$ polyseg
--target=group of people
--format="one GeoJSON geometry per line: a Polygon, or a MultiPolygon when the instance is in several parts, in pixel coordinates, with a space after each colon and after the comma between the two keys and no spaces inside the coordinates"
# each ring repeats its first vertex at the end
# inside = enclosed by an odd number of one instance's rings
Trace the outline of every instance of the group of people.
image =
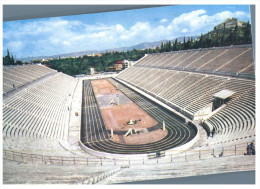
{"type": "Polygon", "coordinates": [[[247,147],[247,153],[244,154],[246,155],[255,155],[255,147],[253,142],[251,142],[247,147]]]}

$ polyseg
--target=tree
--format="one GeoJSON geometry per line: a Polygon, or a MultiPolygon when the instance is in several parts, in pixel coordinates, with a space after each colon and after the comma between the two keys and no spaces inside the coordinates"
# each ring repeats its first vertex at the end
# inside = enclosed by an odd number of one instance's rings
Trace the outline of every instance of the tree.
{"type": "Polygon", "coordinates": [[[201,32],[201,36],[200,36],[198,45],[200,48],[203,47],[204,43],[204,38],[201,32]]]}
{"type": "Polygon", "coordinates": [[[210,32],[208,32],[207,36],[206,45],[207,49],[208,48],[213,46],[212,39],[212,33],[210,32]]]}
{"type": "Polygon", "coordinates": [[[174,44],[173,45],[173,51],[177,51],[179,49],[177,48],[178,42],[176,37],[174,44]]]}
{"type": "Polygon", "coordinates": [[[160,52],[164,52],[164,43],[163,42],[161,43],[160,52]]]}
{"type": "Polygon", "coordinates": [[[186,40],[184,35],[183,46],[183,50],[186,50],[186,40]]]}
{"type": "Polygon", "coordinates": [[[7,49],[7,54],[4,58],[3,56],[3,64],[6,65],[11,65],[12,63],[12,59],[10,55],[9,49],[7,49]]]}
{"type": "Polygon", "coordinates": [[[10,59],[10,63],[11,65],[15,64],[15,63],[14,59],[13,54],[10,59]]]}
{"type": "Polygon", "coordinates": [[[7,56],[10,57],[10,53],[8,48],[7,51],[7,56]]]}
{"type": "Polygon", "coordinates": [[[166,44],[166,52],[168,52],[172,50],[171,46],[171,42],[169,40],[166,44]]]}
{"type": "Polygon", "coordinates": [[[249,21],[248,21],[244,30],[244,38],[243,42],[247,44],[252,43],[251,29],[251,25],[249,23],[249,21]]]}
{"type": "Polygon", "coordinates": [[[187,49],[191,49],[192,44],[191,46],[191,44],[192,42],[190,37],[188,37],[188,40],[186,44],[185,43],[185,47],[186,51],[187,49]]]}
{"type": "Polygon", "coordinates": [[[237,21],[235,26],[234,33],[234,44],[237,44],[238,40],[238,28],[237,21]]]}

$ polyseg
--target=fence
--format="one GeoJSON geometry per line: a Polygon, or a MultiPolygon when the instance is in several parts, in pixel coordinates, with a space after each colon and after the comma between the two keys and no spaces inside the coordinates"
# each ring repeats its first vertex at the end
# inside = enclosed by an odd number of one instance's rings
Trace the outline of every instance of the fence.
{"type": "Polygon", "coordinates": [[[122,166],[141,165],[155,164],[166,163],[174,163],[179,162],[192,161],[222,157],[233,156],[238,155],[242,155],[246,152],[246,148],[249,143],[244,143],[232,146],[215,148],[200,150],[191,150],[178,153],[180,154],[173,153],[169,153],[174,151],[173,150],[164,152],[157,153],[147,154],[147,157],[143,157],[111,158],[96,158],[74,157],[56,156],[52,156],[33,154],[24,153],[15,151],[3,150],[3,159],[11,160],[17,162],[37,164],[51,164],[64,166],[69,165],[84,165],[105,166],[118,165],[122,166]]]}

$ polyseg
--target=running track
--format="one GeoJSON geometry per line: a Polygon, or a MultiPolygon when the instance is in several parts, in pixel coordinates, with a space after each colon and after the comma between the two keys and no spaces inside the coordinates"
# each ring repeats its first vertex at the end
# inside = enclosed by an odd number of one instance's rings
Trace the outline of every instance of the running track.
{"type": "Polygon", "coordinates": [[[195,137],[196,131],[193,127],[185,124],[183,120],[173,114],[164,108],[137,93],[131,89],[112,79],[108,79],[112,84],[117,86],[125,95],[138,105],[151,116],[161,125],[164,119],[166,126],[168,132],[166,136],[158,141],[146,144],[135,145],[123,144],[117,143],[112,141],[108,136],[99,108],[97,104],[91,84],[89,80],[83,80],[82,109],[81,140],[84,145],[94,150],[104,152],[118,154],[140,154],[151,153],[160,151],[164,151],[175,147],[180,146],[186,143],[195,137]]]}

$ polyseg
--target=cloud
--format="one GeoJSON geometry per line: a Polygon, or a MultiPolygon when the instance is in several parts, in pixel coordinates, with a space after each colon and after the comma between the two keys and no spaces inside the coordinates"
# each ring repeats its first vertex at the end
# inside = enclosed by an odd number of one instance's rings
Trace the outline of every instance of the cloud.
{"type": "Polygon", "coordinates": [[[7,47],[14,54],[23,54],[23,56],[52,55],[89,50],[99,50],[133,45],[144,42],[151,41],[155,41],[163,39],[173,39],[180,36],[188,36],[197,35],[212,30],[214,26],[222,22],[229,17],[236,17],[240,19],[248,20],[250,17],[249,13],[238,11],[234,12],[226,11],[220,12],[210,16],[206,11],[207,10],[200,9],[185,13],[184,13],[170,20],[163,18],[156,23],[151,21],[136,22],[130,26],[122,22],[113,24],[102,23],[88,24],[86,22],[77,20],[66,20],[62,18],[39,19],[34,21],[14,22],[10,22],[4,23],[3,32],[3,50],[6,51],[7,47]]]}
{"type": "Polygon", "coordinates": [[[180,15],[181,16],[175,18],[172,20],[172,24],[178,25],[183,24],[189,23],[191,21],[195,19],[201,17],[199,16],[206,13],[206,11],[204,10],[195,10],[197,11],[193,11],[188,13],[184,13],[180,15]]]}
{"type": "Polygon", "coordinates": [[[165,18],[163,19],[162,20],[161,18],[160,23],[165,23],[169,21],[165,18]]]}
{"type": "Polygon", "coordinates": [[[213,29],[214,26],[224,21],[228,18],[235,17],[241,19],[249,19],[250,15],[247,13],[240,11],[233,12],[227,11],[220,12],[213,15],[209,16],[205,10],[201,9],[197,10],[186,13],[184,13],[177,17],[173,19],[169,25],[167,27],[168,30],[174,30],[175,34],[180,34],[180,32],[187,35],[198,35],[198,34],[207,32],[213,29]]]}
{"type": "Polygon", "coordinates": [[[124,32],[125,30],[125,28],[120,24],[116,24],[115,29],[116,27],[116,31],[120,32],[124,32]]]}
{"type": "Polygon", "coordinates": [[[189,31],[187,30],[189,29],[185,28],[180,31],[183,33],[187,33],[189,31]]]}

